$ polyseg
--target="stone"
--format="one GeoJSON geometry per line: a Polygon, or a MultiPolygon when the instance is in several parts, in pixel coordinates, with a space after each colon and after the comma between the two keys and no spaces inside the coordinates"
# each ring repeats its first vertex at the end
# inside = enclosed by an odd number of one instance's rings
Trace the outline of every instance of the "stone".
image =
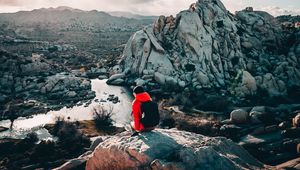
{"type": "Polygon", "coordinates": [[[124,132],[118,135],[109,137],[99,144],[94,151],[91,158],[89,158],[86,164],[86,169],[135,169],[138,167],[143,167],[143,169],[148,169],[157,167],[161,169],[161,165],[169,165],[164,168],[166,169],[173,169],[170,167],[181,167],[178,169],[224,169],[225,167],[229,169],[239,169],[243,168],[248,169],[264,168],[262,164],[251,156],[241,147],[229,140],[220,137],[214,138],[208,137],[198,134],[176,130],[177,129],[157,129],[150,132],[142,133],[137,136],[133,137],[127,132],[124,132]]]}
{"type": "Polygon", "coordinates": [[[238,110],[233,110],[230,114],[230,120],[234,123],[238,124],[247,123],[249,120],[249,116],[248,112],[245,111],[241,109],[236,109],[238,110]]]}
{"type": "Polygon", "coordinates": [[[181,88],[184,88],[186,84],[185,83],[184,81],[179,81],[179,83],[178,83],[181,88]]]}
{"type": "Polygon", "coordinates": [[[75,158],[77,159],[73,159],[68,161],[59,167],[53,169],[56,170],[69,170],[78,168],[83,165],[86,161],[86,159],[80,158],[75,158]]]}
{"type": "Polygon", "coordinates": [[[300,113],[299,113],[292,119],[293,125],[295,127],[300,127],[300,113]]]}
{"type": "Polygon", "coordinates": [[[77,96],[77,93],[74,91],[69,91],[67,94],[68,97],[72,98],[77,96]]]}
{"type": "Polygon", "coordinates": [[[135,80],[136,86],[142,86],[146,83],[145,80],[138,78],[140,79],[137,79],[135,80]]]}
{"type": "Polygon", "coordinates": [[[265,113],[269,112],[270,109],[268,107],[264,106],[256,106],[252,108],[250,112],[251,113],[252,112],[256,112],[265,113]]]}
{"type": "Polygon", "coordinates": [[[166,76],[158,72],[156,72],[155,71],[154,76],[155,81],[162,85],[164,85],[166,81],[166,76]]]}
{"type": "Polygon", "coordinates": [[[272,117],[273,113],[270,108],[263,106],[256,106],[251,109],[250,114],[249,112],[250,118],[252,123],[262,123],[266,124],[271,123],[274,119],[274,117],[272,117]]]}
{"type": "Polygon", "coordinates": [[[103,80],[103,79],[107,79],[109,78],[105,75],[102,75],[98,76],[98,79],[103,80]]]}
{"type": "Polygon", "coordinates": [[[153,33],[153,31],[151,27],[146,27],[144,30],[148,36],[151,42],[155,48],[157,52],[161,53],[165,53],[165,50],[163,48],[158,42],[153,33]]]}
{"type": "Polygon", "coordinates": [[[280,133],[278,132],[274,132],[272,133],[256,135],[250,135],[250,134],[243,137],[241,139],[239,143],[239,145],[246,147],[251,146],[258,146],[262,144],[269,143],[271,142],[280,140],[282,138],[280,133]]]}
{"type": "Polygon", "coordinates": [[[176,87],[178,84],[176,79],[172,77],[168,76],[167,76],[165,80],[167,86],[168,85],[170,87],[176,87]]]}
{"type": "Polygon", "coordinates": [[[241,82],[235,88],[235,93],[236,95],[241,97],[252,96],[256,94],[257,88],[256,82],[254,77],[248,72],[246,71],[242,71],[240,75],[241,75],[241,82]]]}
{"type": "Polygon", "coordinates": [[[114,85],[121,85],[126,81],[122,78],[125,78],[125,74],[123,73],[119,73],[121,74],[115,74],[110,77],[106,82],[107,84],[114,85]]]}
{"type": "Polygon", "coordinates": [[[258,124],[262,123],[262,121],[260,119],[263,113],[255,111],[251,111],[249,114],[251,122],[251,123],[258,124]]]}
{"type": "Polygon", "coordinates": [[[120,65],[116,65],[114,66],[110,69],[110,73],[111,75],[115,74],[119,74],[122,73],[122,69],[121,69],[120,65]]]}
{"type": "Polygon", "coordinates": [[[92,152],[91,151],[87,151],[87,152],[83,154],[77,158],[76,158],[69,160],[65,163],[59,167],[53,169],[56,170],[66,170],[77,169],[83,166],[86,162],[91,156],[92,152]]]}
{"type": "Polygon", "coordinates": [[[241,46],[247,49],[250,49],[254,46],[249,42],[244,42],[240,45],[243,45],[241,46]]]}
{"type": "Polygon", "coordinates": [[[276,166],[276,169],[298,169],[300,168],[299,164],[300,166],[300,158],[298,158],[288,161],[276,166]]]}
{"type": "Polygon", "coordinates": [[[208,77],[204,74],[201,72],[200,73],[199,72],[197,77],[198,83],[199,81],[201,85],[206,85],[210,83],[208,82],[210,82],[208,77]]]}
{"type": "Polygon", "coordinates": [[[105,68],[101,68],[97,70],[97,72],[103,74],[107,74],[107,69],[105,68]]]}
{"type": "Polygon", "coordinates": [[[243,71],[242,84],[248,89],[250,94],[254,94],[256,92],[257,88],[256,83],[254,78],[249,72],[245,71],[243,71]]]}
{"type": "Polygon", "coordinates": [[[95,138],[94,138],[91,145],[89,149],[90,151],[94,151],[97,146],[102,142],[103,142],[103,138],[101,137],[97,137],[95,138]]]}
{"type": "Polygon", "coordinates": [[[226,125],[222,125],[220,129],[221,134],[231,139],[236,138],[238,138],[239,135],[241,130],[242,130],[242,128],[238,126],[230,124],[224,124],[226,125]]]}
{"type": "Polygon", "coordinates": [[[290,128],[291,127],[291,123],[290,123],[286,121],[282,122],[277,126],[282,130],[283,130],[287,128],[290,128]]]}
{"type": "Polygon", "coordinates": [[[10,128],[0,126],[0,132],[3,132],[9,129],[10,128]]]}

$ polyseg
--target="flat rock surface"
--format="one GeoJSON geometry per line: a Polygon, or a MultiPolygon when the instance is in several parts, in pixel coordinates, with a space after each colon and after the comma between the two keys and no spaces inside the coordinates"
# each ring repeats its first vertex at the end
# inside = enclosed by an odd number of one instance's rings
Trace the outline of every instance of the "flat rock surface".
{"type": "Polygon", "coordinates": [[[253,144],[254,145],[266,143],[274,141],[279,140],[281,139],[281,135],[280,132],[276,132],[267,134],[259,135],[250,135],[250,134],[245,136],[245,137],[242,138],[239,144],[243,146],[245,145],[249,145],[253,144]]]}
{"type": "Polygon", "coordinates": [[[143,133],[137,136],[131,137],[129,133],[125,132],[108,138],[99,144],[96,148],[91,158],[87,162],[86,169],[145,169],[150,168],[163,169],[255,169],[264,168],[264,165],[251,156],[241,147],[231,141],[221,137],[213,138],[201,135],[174,129],[156,129],[155,131],[143,133]]]}
{"type": "Polygon", "coordinates": [[[292,160],[279,165],[275,168],[279,169],[300,169],[300,158],[298,158],[293,160],[292,160]]]}

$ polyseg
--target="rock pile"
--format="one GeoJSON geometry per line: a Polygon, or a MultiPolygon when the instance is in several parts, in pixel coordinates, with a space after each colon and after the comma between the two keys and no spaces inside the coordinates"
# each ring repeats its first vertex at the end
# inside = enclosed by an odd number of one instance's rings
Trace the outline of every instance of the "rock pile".
{"type": "Polygon", "coordinates": [[[257,106],[246,110],[238,109],[231,112],[230,120],[223,121],[224,125],[220,129],[222,135],[230,138],[236,141],[258,159],[266,164],[276,165],[295,158],[298,156],[300,143],[299,112],[300,105],[281,105],[277,107],[273,107],[257,106]]]}
{"type": "Polygon", "coordinates": [[[132,137],[126,132],[120,134],[115,136],[107,137],[102,141],[102,139],[87,162],[86,169],[167,169],[237,169],[259,169],[265,166],[248,154],[244,149],[231,141],[221,137],[212,138],[197,134],[171,129],[169,130],[158,129],[147,133],[143,133],[138,136],[132,137]]]}
{"type": "MultiPolygon", "coordinates": [[[[167,17],[161,15],[154,24],[146,27],[142,30],[135,33],[129,40],[124,50],[120,63],[117,67],[121,68],[110,77],[108,83],[113,84],[122,84],[125,82],[129,84],[139,83],[148,87],[151,89],[159,87],[168,87],[169,90],[182,89],[190,90],[213,89],[219,89],[224,90],[229,94],[242,98],[249,96],[257,95],[263,91],[266,96],[287,96],[290,89],[297,87],[299,89],[300,72],[299,68],[300,42],[299,38],[295,38],[292,42],[286,43],[280,25],[274,17],[265,12],[255,11],[249,9],[238,12],[234,15],[228,12],[220,0],[209,0],[205,1],[199,0],[195,4],[191,5],[191,9],[180,12],[176,17],[171,16],[167,17]]],[[[294,33],[288,36],[295,36],[299,33],[294,33]]]]}

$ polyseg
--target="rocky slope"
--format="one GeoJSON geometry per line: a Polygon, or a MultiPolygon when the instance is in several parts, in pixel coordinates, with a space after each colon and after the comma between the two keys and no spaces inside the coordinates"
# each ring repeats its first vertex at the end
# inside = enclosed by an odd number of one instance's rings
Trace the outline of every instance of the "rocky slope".
{"type": "Polygon", "coordinates": [[[231,141],[220,137],[212,138],[201,135],[188,132],[180,131],[173,129],[167,130],[157,129],[152,132],[143,133],[138,136],[132,137],[126,132],[111,137],[107,137],[103,140],[99,140],[100,144],[92,144],[93,147],[97,146],[88,160],[86,165],[86,169],[167,169],[238,169],[256,169],[263,168],[263,165],[252,157],[241,147],[235,144],[231,141]]]}
{"type": "Polygon", "coordinates": [[[62,107],[62,104],[73,104],[78,101],[92,98],[96,95],[91,90],[91,85],[89,80],[84,78],[77,77],[67,72],[62,72],[67,70],[60,65],[50,63],[41,56],[40,55],[24,56],[20,56],[8,53],[4,51],[0,51],[0,111],[1,115],[0,119],[14,118],[21,116],[29,115],[33,112],[44,112],[50,109],[54,109],[62,107]]]}
{"type": "MultiPolygon", "coordinates": [[[[289,33],[284,33],[280,25],[274,17],[265,12],[259,11],[254,11],[250,8],[238,12],[234,15],[228,12],[220,0],[211,0],[205,1],[199,0],[187,10],[180,12],[176,17],[170,16],[169,17],[161,16],[158,19],[153,25],[148,26],[132,35],[127,44],[123,53],[122,59],[117,67],[120,68],[117,75],[113,75],[108,82],[112,84],[127,83],[131,84],[134,83],[147,86],[151,89],[162,87],[166,87],[172,91],[179,89],[184,89],[188,91],[199,91],[209,89],[222,94],[242,99],[253,96],[275,97],[282,96],[287,96],[291,94],[295,96],[299,95],[300,78],[299,63],[300,47],[299,30],[289,33]],[[286,38],[286,34],[290,37],[293,37],[293,42],[286,38]]],[[[114,69],[111,74],[117,74],[114,69]]],[[[291,100],[291,97],[285,100],[291,100]]]]}

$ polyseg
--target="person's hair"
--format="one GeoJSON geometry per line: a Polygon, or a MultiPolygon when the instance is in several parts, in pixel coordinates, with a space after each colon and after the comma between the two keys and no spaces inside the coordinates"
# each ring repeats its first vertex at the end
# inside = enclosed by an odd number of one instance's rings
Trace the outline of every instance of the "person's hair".
{"type": "Polygon", "coordinates": [[[134,93],[137,94],[145,92],[144,88],[141,86],[136,86],[133,90],[134,93]]]}

